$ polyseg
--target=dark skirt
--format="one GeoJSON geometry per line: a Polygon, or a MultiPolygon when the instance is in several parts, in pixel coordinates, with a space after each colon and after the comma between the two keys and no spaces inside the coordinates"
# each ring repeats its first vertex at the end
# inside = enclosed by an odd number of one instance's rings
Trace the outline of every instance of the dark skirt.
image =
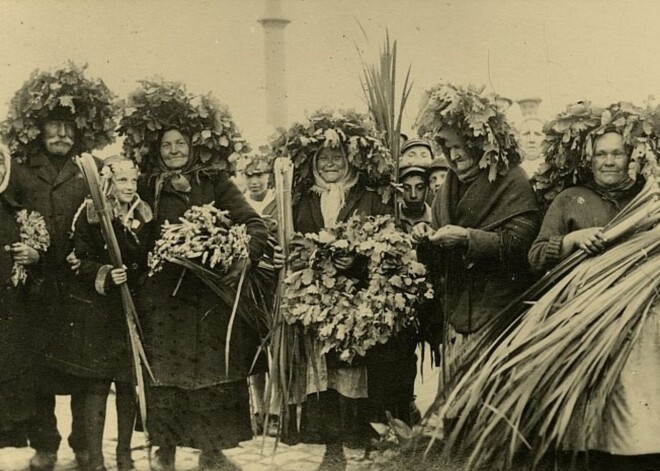
{"type": "Polygon", "coordinates": [[[330,389],[316,394],[308,395],[306,400],[302,405],[300,419],[300,430],[297,426],[298,418],[296,405],[289,406],[287,421],[282,430],[282,442],[288,445],[294,445],[300,443],[322,444],[341,443],[350,448],[366,448],[372,438],[378,437],[374,430],[369,424],[369,410],[368,399],[354,399],[343,396],[335,390],[330,389]]]}
{"type": "Polygon", "coordinates": [[[0,448],[8,446],[16,447],[21,446],[26,446],[26,423],[34,415],[35,409],[35,399],[34,379],[32,373],[28,370],[18,376],[4,381],[0,381],[0,448]]]}
{"type": "Polygon", "coordinates": [[[237,447],[240,442],[252,439],[248,389],[247,382],[242,380],[197,390],[188,390],[172,387],[150,387],[147,402],[147,416],[148,430],[152,444],[156,446],[185,446],[207,451],[219,450],[237,447]]]}
{"type": "Polygon", "coordinates": [[[317,394],[308,395],[301,409],[299,430],[297,426],[297,406],[289,407],[286,425],[282,431],[282,439],[284,443],[291,445],[302,442],[319,444],[340,443],[350,448],[368,448],[372,439],[379,438],[370,423],[388,423],[387,414],[410,425],[412,421],[411,410],[414,399],[414,384],[416,373],[416,365],[415,344],[408,339],[396,339],[385,349],[376,347],[371,357],[364,360],[368,371],[368,399],[353,399],[346,397],[331,389],[317,394]]]}

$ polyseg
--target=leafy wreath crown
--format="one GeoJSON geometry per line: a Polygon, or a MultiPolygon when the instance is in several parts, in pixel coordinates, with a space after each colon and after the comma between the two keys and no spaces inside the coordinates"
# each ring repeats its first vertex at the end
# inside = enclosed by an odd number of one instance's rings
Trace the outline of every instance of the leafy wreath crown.
{"type": "Polygon", "coordinates": [[[35,70],[10,101],[8,117],[0,125],[0,133],[15,158],[20,162],[26,162],[31,155],[37,154],[42,148],[39,138],[41,134],[41,124],[56,113],[63,113],[75,121],[76,134],[75,153],[83,153],[102,148],[114,141],[116,105],[115,101],[116,97],[100,79],[88,79],[84,74],[87,64],[79,66],[70,61],[66,66],[53,72],[35,70]]]}
{"type": "Polygon", "coordinates": [[[449,156],[442,134],[443,130],[453,129],[461,135],[469,149],[480,157],[479,164],[480,168],[489,168],[489,180],[494,181],[498,174],[506,174],[510,166],[521,162],[521,154],[514,133],[504,114],[491,99],[484,94],[485,87],[477,88],[473,86],[466,88],[449,84],[439,84],[426,91],[426,98],[416,121],[419,135],[433,139],[442,149],[444,154],[449,156]]]}
{"type": "Polygon", "coordinates": [[[625,102],[615,103],[605,108],[594,106],[586,100],[567,106],[566,110],[545,125],[544,130],[543,154],[545,161],[532,179],[543,204],[548,204],[565,188],[586,183],[592,176],[591,161],[595,139],[606,133],[615,132],[622,135],[626,147],[630,154],[629,175],[635,180],[640,173],[646,177],[660,175],[658,164],[658,136],[660,136],[660,109],[641,108],[625,102]]]}
{"type": "Polygon", "coordinates": [[[312,114],[304,123],[295,122],[288,130],[282,130],[270,141],[275,157],[286,156],[291,158],[294,165],[293,188],[294,205],[314,184],[313,169],[313,159],[321,148],[342,146],[350,163],[361,173],[367,186],[377,189],[384,197],[388,192],[394,165],[389,151],[383,143],[381,136],[367,116],[351,110],[335,112],[327,109],[321,109],[312,114]]]}
{"type": "Polygon", "coordinates": [[[190,138],[192,149],[206,170],[224,170],[234,174],[234,163],[239,154],[250,151],[227,108],[209,94],[203,95],[194,95],[188,92],[182,83],[165,81],[161,79],[140,80],[140,87],[129,95],[128,99],[124,102],[124,110],[119,122],[118,133],[125,137],[123,148],[126,155],[136,160],[143,172],[150,174],[158,170],[158,162],[161,134],[170,129],[177,129],[190,138]]]}

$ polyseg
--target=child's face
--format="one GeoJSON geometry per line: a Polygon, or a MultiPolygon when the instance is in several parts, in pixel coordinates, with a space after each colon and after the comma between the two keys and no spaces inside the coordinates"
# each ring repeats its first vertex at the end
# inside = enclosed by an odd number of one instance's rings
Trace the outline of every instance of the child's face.
{"type": "Polygon", "coordinates": [[[130,204],[133,200],[137,191],[138,173],[138,169],[122,169],[113,174],[112,180],[114,187],[114,192],[117,199],[120,203],[130,204]]]}

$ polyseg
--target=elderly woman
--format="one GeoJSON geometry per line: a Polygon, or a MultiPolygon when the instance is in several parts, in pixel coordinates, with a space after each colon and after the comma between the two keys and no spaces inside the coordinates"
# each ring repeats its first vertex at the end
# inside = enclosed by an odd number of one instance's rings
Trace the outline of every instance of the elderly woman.
{"type": "MultiPolygon", "coordinates": [[[[372,216],[391,213],[391,208],[383,203],[381,194],[367,186],[369,182],[378,182],[379,178],[372,169],[387,168],[387,154],[371,129],[364,116],[355,114],[339,115],[320,111],[310,117],[310,126],[293,125],[280,140],[282,154],[291,155],[295,165],[293,221],[295,231],[303,233],[316,233],[344,222],[354,215],[372,216]],[[362,137],[362,147],[354,145],[354,134],[362,137]],[[370,159],[382,159],[382,166],[369,163],[370,159]],[[308,137],[319,135],[324,137],[313,140],[308,137]]],[[[308,363],[306,399],[303,405],[299,437],[296,432],[296,417],[293,413],[284,439],[290,443],[299,441],[325,444],[327,448],[319,470],[340,470],[346,468],[346,460],[343,450],[344,445],[366,447],[373,432],[368,421],[384,422],[386,409],[396,417],[410,422],[410,403],[412,399],[405,381],[397,374],[402,362],[414,355],[414,344],[401,334],[387,343],[372,348],[364,358],[356,358],[351,365],[340,361],[336,353],[331,353],[315,358],[308,363]]],[[[336,268],[356,278],[365,277],[361,261],[349,255],[334,259],[336,268]]]]}
{"type": "MultiPolygon", "coordinates": [[[[14,263],[23,263],[6,249],[0,249],[0,350],[2,354],[0,358],[0,448],[7,446],[27,446],[26,437],[27,421],[35,414],[35,396],[31,354],[27,345],[29,334],[28,318],[25,308],[25,296],[23,284],[15,286],[11,279],[14,263]]],[[[11,166],[11,158],[7,148],[0,144],[0,247],[16,247],[20,245],[20,227],[16,220],[17,204],[7,189],[11,166]]]]}
{"type": "MultiPolygon", "coordinates": [[[[238,317],[233,327],[229,369],[225,370],[225,344],[231,308],[222,301],[194,275],[173,264],[166,264],[161,271],[146,280],[137,299],[145,337],[145,347],[155,378],[148,395],[148,430],[153,444],[158,446],[156,464],[160,469],[173,470],[176,446],[186,446],[201,449],[199,464],[201,470],[240,469],[221,452],[252,438],[247,377],[259,343],[258,336],[238,317]]],[[[176,221],[192,206],[213,203],[220,209],[228,211],[233,223],[246,225],[249,236],[249,259],[239,259],[225,276],[228,284],[234,283],[244,268],[257,264],[266,244],[267,230],[263,222],[229,178],[226,149],[240,148],[240,137],[226,111],[206,99],[189,95],[179,84],[159,82],[148,84],[130,97],[135,113],[122,117],[120,131],[129,135],[124,145],[129,156],[147,147],[142,164],[148,177],[140,189],[141,197],[155,209],[155,220],[158,228],[167,221],[176,221]],[[159,130],[152,132],[141,124],[140,114],[149,115],[159,123],[159,130]],[[162,94],[173,98],[163,101],[150,100],[162,94]],[[172,115],[172,101],[176,103],[181,114],[172,115]],[[134,136],[144,136],[144,141],[135,141],[134,136]],[[222,120],[223,128],[216,127],[222,120]],[[139,127],[142,134],[134,132],[139,127]]]]}
{"type": "MultiPolygon", "coordinates": [[[[607,244],[602,229],[643,187],[643,178],[631,178],[629,172],[630,148],[624,140],[623,130],[611,125],[600,127],[600,116],[596,116],[597,126],[590,130],[595,137],[592,151],[587,153],[587,173],[578,179],[578,185],[565,189],[554,198],[544,218],[540,232],[528,255],[531,266],[538,273],[545,272],[579,249],[592,255],[601,252],[607,244]]],[[[596,453],[590,460],[590,469],[614,469],[621,470],[660,469],[660,345],[660,309],[656,303],[646,320],[610,397],[601,422],[586,440],[572,440],[566,448],[574,450],[596,450],[603,453],[596,453]]],[[[569,142],[559,133],[557,139],[569,142]]],[[[559,162],[550,155],[548,162],[559,162]]],[[[576,148],[582,149],[585,142],[581,142],[576,148]]]]}
{"type": "Polygon", "coordinates": [[[440,376],[440,393],[451,379],[455,365],[453,351],[494,316],[529,285],[525,256],[538,231],[539,214],[534,193],[523,170],[519,166],[520,158],[517,144],[505,117],[492,102],[479,91],[444,85],[429,91],[429,102],[420,115],[420,133],[432,134],[447,157],[450,170],[432,205],[432,225],[416,225],[413,235],[430,242],[425,261],[434,273],[436,294],[442,301],[444,319],[443,372],[440,376]],[[476,118],[473,114],[478,107],[486,118],[478,128],[474,124],[476,118]]]}

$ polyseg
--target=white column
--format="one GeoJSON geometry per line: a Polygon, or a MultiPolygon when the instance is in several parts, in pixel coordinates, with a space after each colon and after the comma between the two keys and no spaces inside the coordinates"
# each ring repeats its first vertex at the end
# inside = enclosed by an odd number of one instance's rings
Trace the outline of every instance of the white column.
{"type": "Polygon", "coordinates": [[[288,126],[287,105],[286,62],[285,28],[290,21],[283,16],[280,0],[265,0],[265,16],[258,21],[263,25],[264,31],[265,61],[266,122],[275,128],[288,126]]]}

